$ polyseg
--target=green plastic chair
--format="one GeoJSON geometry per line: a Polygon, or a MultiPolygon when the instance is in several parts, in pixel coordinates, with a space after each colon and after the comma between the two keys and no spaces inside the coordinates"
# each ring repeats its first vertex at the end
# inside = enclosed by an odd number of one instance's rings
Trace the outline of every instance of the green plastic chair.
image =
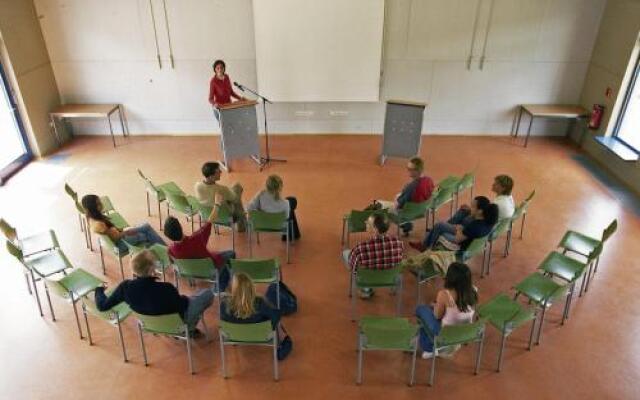
{"type": "Polygon", "coordinates": [[[488,235],[480,238],[473,239],[466,249],[462,251],[456,252],[456,259],[460,262],[466,263],[466,262],[482,253],[481,278],[483,278],[485,269],[486,259],[487,243],[489,239],[488,235]]]}
{"type": "Polygon", "coordinates": [[[582,278],[582,280],[579,297],[588,289],[589,277],[594,264],[599,257],[603,248],[602,244],[598,244],[588,256],[586,262],[580,261],[558,252],[554,251],[550,253],[538,268],[545,273],[556,277],[570,283],[575,283],[578,279],[582,278]]]}
{"type": "Polygon", "coordinates": [[[35,296],[40,315],[44,316],[40,299],[36,283],[41,280],[56,274],[65,272],[73,268],[71,264],[64,253],[58,248],[50,251],[37,253],[27,258],[24,257],[24,252],[13,242],[6,240],[6,249],[23,267],[23,272],[27,281],[30,293],[32,288],[35,296]]]}
{"type": "Polygon", "coordinates": [[[405,224],[423,219],[425,219],[425,230],[428,229],[428,213],[433,201],[433,196],[428,200],[420,203],[410,202],[405,203],[401,209],[397,210],[397,215],[390,214],[390,218],[397,224],[397,235],[400,236],[400,227],[405,224]]]}
{"type": "Polygon", "coordinates": [[[449,187],[445,186],[442,187],[439,185],[435,192],[432,195],[432,199],[429,200],[431,204],[428,209],[428,216],[427,221],[431,218],[431,226],[435,226],[435,219],[437,211],[443,206],[448,203],[452,204],[451,205],[450,212],[450,216],[453,216],[454,196],[457,191],[457,187],[454,185],[449,187]]]}
{"type": "Polygon", "coordinates": [[[435,266],[433,262],[429,260],[429,261],[423,268],[409,269],[410,273],[415,276],[416,280],[416,305],[422,304],[422,300],[421,289],[423,285],[436,279],[437,278],[442,277],[442,272],[435,266]]]}
{"type": "Polygon", "coordinates": [[[530,194],[521,204],[517,206],[511,219],[512,223],[508,235],[508,252],[511,246],[513,226],[518,219],[522,218],[520,233],[520,239],[524,238],[523,237],[525,223],[527,211],[530,203],[536,192],[534,189],[530,194]]]}
{"type": "Polygon", "coordinates": [[[441,188],[457,188],[461,180],[461,178],[456,176],[450,175],[449,175],[438,183],[438,187],[441,188]]]}
{"type": "MultiPolygon", "coordinates": [[[[215,233],[220,235],[219,227],[224,227],[230,229],[232,241],[232,248],[235,252],[235,231],[232,211],[229,205],[225,202],[224,202],[218,206],[218,212],[216,218],[212,223],[215,233]]],[[[195,203],[192,199],[191,201],[198,212],[199,216],[200,228],[203,221],[208,221],[213,210],[213,207],[199,203],[196,199],[195,203]]]]}
{"type": "Polygon", "coordinates": [[[168,247],[157,243],[155,243],[148,247],[142,246],[135,246],[130,244],[125,241],[125,243],[127,246],[129,254],[133,255],[141,251],[146,249],[151,251],[154,255],[156,259],[155,269],[156,273],[161,274],[164,282],[166,282],[166,270],[172,266],[172,262],[168,252],[168,247]]]}
{"type": "Polygon", "coordinates": [[[362,382],[363,368],[363,355],[364,351],[381,350],[390,351],[412,352],[412,360],[408,385],[413,386],[415,379],[415,371],[418,343],[418,328],[407,319],[403,318],[368,316],[363,316],[359,323],[358,330],[358,345],[357,349],[358,353],[356,384],[360,385],[362,382]]]}
{"type": "Polygon", "coordinates": [[[501,371],[503,363],[503,355],[507,338],[513,331],[531,321],[531,328],[529,337],[528,350],[531,350],[536,324],[536,313],[535,309],[523,305],[513,300],[507,295],[503,293],[499,293],[486,303],[478,307],[477,312],[480,317],[486,319],[488,323],[501,333],[501,345],[498,357],[497,372],[501,371]]]}
{"type": "Polygon", "coordinates": [[[191,231],[194,232],[194,224],[195,216],[198,215],[199,203],[193,196],[187,196],[183,194],[173,192],[169,190],[163,190],[168,205],[167,210],[168,215],[170,215],[170,209],[186,217],[191,224],[191,231]]]}
{"type": "Polygon", "coordinates": [[[473,191],[475,183],[475,177],[474,172],[468,172],[461,178],[456,188],[455,197],[455,204],[454,208],[458,209],[459,205],[459,196],[465,189],[470,189],[470,201],[473,200],[473,191]]]}
{"type": "MultiPolygon", "coordinates": [[[[563,253],[570,252],[578,254],[587,258],[592,253],[599,244],[604,245],[605,242],[616,232],[618,224],[617,219],[614,219],[604,231],[600,240],[590,237],[579,232],[570,230],[566,232],[558,246],[559,248],[563,249],[563,253]]],[[[599,257],[597,257],[593,273],[594,275],[597,271],[599,263],[599,257]]],[[[589,282],[591,279],[591,271],[588,280],[589,282]]]]}
{"type": "MultiPolygon", "coordinates": [[[[89,345],[93,346],[93,341],[89,324],[88,313],[107,323],[117,328],[119,335],[119,339],[122,351],[124,362],[128,362],[125,343],[122,331],[122,322],[126,320],[132,313],[131,309],[127,304],[123,302],[106,311],[99,311],[93,299],[88,296],[82,297],[82,308],[88,337],[89,341],[89,345]]],[[[106,292],[106,296],[110,295],[113,289],[111,289],[106,292]]]]}
{"type": "Polygon", "coordinates": [[[280,310],[280,290],[281,272],[278,260],[276,259],[230,259],[230,265],[231,269],[230,274],[243,273],[247,275],[254,284],[276,284],[276,288],[277,302],[276,307],[280,310]]]}
{"type": "Polygon", "coordinates": [[[388,269],[380,270],[373,269],[357,268],[352,272],[353,276],[351,290],[351,299],[352,321],[356,321],[357,317],[356,297],[356,290],[366,288],[388,288],[396,291],[395,295],[397,299],[396,311],[397,315],[401,315],[402,287],[402,270],[398,267],[388,269]]]}
{"type": "Polygon", "coordinates": [[[290,263],[290,244],[289,229],[290,222],[288,220],[285,212],[275,213],[270,213],[258,210],[251,210],[249,213],[249,227],[248,231],[249,239],[249,257],[252,258],[252,233],[255,232],[256,236],[256,240],[258,244],[260,243],[259,238],[259,233],[273,233],[284,234],[286,238],[286,253],[287,263],[290,263]]]}
{"type": "Polygon", "coordinates": [[[111,255],[118,260],[120,268],[121,274],[123,281],[125,278],[124,267],[123,262],[123,258],[130,254],[128,250],[121,251],[114,241],[106,234],[96,234],[98,237],[98,245],[103,273],[106,276],[106,268],[104,259],[104,255],[105,251],[111,255]]]}
{"type": "MultiPolygon", "coordinates": [[[[508,233],[511,226],[511,218],[504,218],[497,223],[489,235],[487,240],[488,246],[488,250],[486,266],[486,275],[490,275],[490,268],[492,255],[493,243],[501,236],[508,233]]],[[[508,240],[505,240],[505,245],[503,253],[503,257],[506,257],[508,254],[508,240]]]]}
{"type": "MultiPolygon", "coordinates": [[[[162,315],[155,315],[153,316],[140,314],[134,312],[137,322],[139,337],[143,355],[145,367],[149,365],[144,340],[144,333],[150,333],[154,335],[158,335],[169,336],[181,340],[185,340],[188,358],[189,368],[189,373],[195,374],[192,356],[191,339],[188,333],[188,326],[182,319],[178,313],[162,315]]],[[[204,317],[200,320],[204,323],[204,317]]]]}
{"type": "MultiPolygon", "coordinates": [[[[91,234],[88,221],[86,217],[86,213],[79,200],[78,193],[66,182],[63,188],[73,201],[78,215],[81,233],[84,233],[87,246],[93,252],[91,234]]],[[[102,211],[107,216],[115,212],[113,204],[108,196],[100,196],[99,198],[103,208],[102,211]]],[[[127,224],[123,227],[129,226],[127,224]]],[[[124,228],[122,227],[118,229],[124,228]]]]}
{"type": "Polygon", "coordinates": [[[278,339],[277,331],[273,329],[271,321],[248,324],[238,324],[220,320],[219,325],[220,351],[221,356],[222,374],[223,378],[227,379],[227,374],[225,356],[225,345],[246,345],[267,346],[272,347],[272,354],[274,373],[273,371],[274,380],[278,382],[279,378],[278,361],[277,357],[278,339]]]}
{"type": "Polygon", "coordinates": [[[23,237],[19,236],[17,230],[4,219],[0,218],[0,230],[5,238],[20,248],[25,258],[35,254],[60,248],[60,246],[56,235],[54,231],[50,230],[23,237]]]}
{"type": "Polygon", "coordinates": [[[137,171],[145,186],[146,199],[148,216],[151,216],[150,203],[150,195],[156,198],[158,209],[159,225],[159,229],[163,230],[162,219],[161,203],[166,200],[165,191],[169,191],[178,194],[185,195],[184,191],[173,181],[168,182],[158,185],[153,184],[151,180],[143,174],[139,168],[137,171]]]}
{"type": "Polygon", "coordinates": [[[485,331],[485,320],[481,318],[477,322],[455,325],[443,326],[437,336],[421,319],[417,319],[419,324],[433,343],[434,355],[431,361],[431,367],[428,385],[433,386],[435,375],[435,370],[436,360],[438,353],[444,352],[461,345],[476,342],[478,343],[474,373],[476,376],[479,372],[482,354],[485,331]]]}
{"type": "Polygon", "coordinates": [[[342,219],[341,246],[346,244],[346,248],[350,248],[350,235],[353,233],[363,233],[367,231],[366,222],[370,216],[377,213],[388,214],[387,210],[353,210],[348,214],[344,215],[342,219]]]}
{"type": "Polygon", "coordinates": [[[71,304],[73,309],[80,338],[83,339],[83,335],[76,305],[77,302],[103,284],[102,280],[83,269],[78,268],[65,275],[60,279],[54,280],[49,278],[45,278],[45,287],[48,301],[53,321],[55,321],[55,316],[50,297],[49,292],[53,293],[71,304]]]}
{"type": "Polygon", "coordinates": [[[568,314],[571,296],[575,284],[567,283],[559,283],[540,272],[534,272],[528,276],[514,287],[516,293],[514,299],[515,301],[521,295],[525,296],[529,301],[537,306],[541,311],[541,313],[536,340],[536,345],[540,344],[542,331],[546,310],[554,303],[564,297],[566,298],[564,309],[561,321],[563,326],[568,314]]]}
{"type": "Polygon", "coordinates": [[[202,281],[214,284],[215,291],[219,293],[219,280],[218,271],[210,258],[194,259],[178,259],[172,258],[174,267],[176,288],[179,290],[179,282],[180,278],[186,279],[190,282],[197,281],[202,281]]]}

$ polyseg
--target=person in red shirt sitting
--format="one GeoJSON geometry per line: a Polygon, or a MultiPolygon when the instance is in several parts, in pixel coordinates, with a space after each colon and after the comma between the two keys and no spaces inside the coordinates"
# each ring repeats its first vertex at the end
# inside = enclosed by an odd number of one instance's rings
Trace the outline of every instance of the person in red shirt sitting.
{"type": "Polygon", "coordinates": [[[213,262],[219,273],[220,292],[224,291],[228,285],[229,281],[229,260],[237,257],[233,250],[229,250],[218,252],[208,250],[207,245],[211,233],[212,225],[212,221],[216,218],[218,205],[216,203],[209,219],[200,229],[189,236],[184,234],[180,223],[175,217],[168,217],[165,222],[164,227],[164,232],[166,237],[173,241],[168,248],[169,255],[175,259],[189,259],[210,258],[213,262]]]}
{"type": "MultiPolygon", "coordinates": [[[[245,98],[235,93],[232,87],[230,77],[225,73],[226,69],[226,63],[222,60],[216,60],[213,65],[214,76],[210,79],[209,102],[213,107],[218,107],[232,102],[231,98],[234,98],[238,100],[245,100],[245,98]]],[[[216,110],[214,113],[219,122],[219,115],[216,110]]]]}

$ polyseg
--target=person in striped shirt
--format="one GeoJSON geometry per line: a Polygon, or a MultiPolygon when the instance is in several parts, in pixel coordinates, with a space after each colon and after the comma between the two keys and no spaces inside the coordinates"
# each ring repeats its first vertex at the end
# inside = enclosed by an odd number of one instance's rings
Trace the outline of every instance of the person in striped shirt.
{"type": "MultiPolygon", "coordinates": [[[[404,251],[403,242],[395,237],[386,235],[390,225],[388,217],[384,214],[373,214],[367,221],[368,230],[374,231],[374,235],[369,239],[358,244],[351,250],[347,259],[349,267],[353,271],[358,268],[373,269],[389,269],[394,267],[402,260],[404,251]]],[[[360,298],[369,298],[374,294],[373,289],[369,288],[361,289],[360,298]]]]}

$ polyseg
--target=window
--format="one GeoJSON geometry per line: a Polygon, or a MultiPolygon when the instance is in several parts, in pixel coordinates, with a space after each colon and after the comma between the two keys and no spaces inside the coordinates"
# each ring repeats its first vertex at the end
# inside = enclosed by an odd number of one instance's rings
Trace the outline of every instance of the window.
{"type": "Polygon", "coordinates": [[[636,151],[640,152],[640,65],[640,54],[636,60],[633,72],[627,88],[620,112],[614,128],[613,135],[619,140],[636,151]]]}

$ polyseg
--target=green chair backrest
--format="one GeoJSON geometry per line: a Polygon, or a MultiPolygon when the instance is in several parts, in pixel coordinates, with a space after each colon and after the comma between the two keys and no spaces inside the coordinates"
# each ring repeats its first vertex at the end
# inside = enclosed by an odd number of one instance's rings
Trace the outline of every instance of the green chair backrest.
{"type": "Polygon", "coordinates": [[[250,210],[249,213],[249,218],[254,231],[282,231],[285,227],[287,219],[285,212],[275,213],[270,213],[258,210],[250,210]]]}
{"type": "Polygon", "coordinates": [[[461,180],[462,179],[456,176],[450,175],[439,182],[438,185],[439,188],[457,188],[461,180]]]}
{"type": "Polygon", "coordinates": [[[266,321],[258,323],[244,324],[233,323],[221,320],[219,323],[220,328],[224,336],[226,341],[246,343],[265,343],[273,341],[273,330],[271,321],[266,321]]]}
{"type": "Polygon", "coordinates": [[[457,192],[460,192],[470,187],[474,186],[475,180],[475,176],[473,172],[468,172],[461,178],[459,183],[457,187],[457,192]]]}
{"type": "Polygon", "coordinates": [[[439,190],[433,195],[433,199],[431,207],[434,210],[439,208],[439,207],[452,200],[456,189],[455,187],[444,187],[439,190]]]}
{"type": "Polygon", "coordinates": [[[525,200],[525,202],[529,203],[535,195],[536,194],[536,190],[533,190],[525,200]]]}
{"type": "MultiPolygon", "coordinates": [[[[99,238],[101,246],[108,251],[117,257],[122,257],[130,253],[128,251],[121,252],[119,248],[116,243],[109,236],[105,234],[95,233],[99,238]]],[[[126,244],[126,239],[125,242],[126,244]]]]}
{"type": "Polygon", "coordinates": [[[468,343],[477,340],[481,337],[485,327],[485,319],[479,319],[478,321],[471,323],[443,326],[440,331],[436,339],[436,344],[445,346],[468,343]]]}
{"type": "Polygon", "coordinates": [[[379,349],[385,349],[412,350],[412,342],[416,335],[418,330],[417,326],[409,322],[407,318],[383,317],[362,317],[360,324],[360,330],[366,337],[365,347],[379,349]]]}
{"type": "Polygon", "coordinates": [[[386,212],[386,210],[363,210],[365,211],[357,210],[352,210],[347,217],[349,229],[349,232],[355,233],[360,232],[365,232],[367,228],[366,226],[366,222],[369,217],[378,211],[379,212],[386,212]]]}
{"type": "Polygon", "coordinates": [[[511,219],[509,218],[504,218],[501,220],[495,225],[488,238],[489,241],[493,241],[503,234],[508,231],[511,225],[511,219]]]}
{"type": "Polygon", "coordinates": [[[64,188],[65,191],[73,200],[77,202],[78,200],[78,194],[72,189],[68,183],[65,183],[64,188]]]}
{"type": "Polygon", "coordinates": [[[485,236],[479,238],[473,239],[469,245],[462,253],[461,257],[464,261],[468,260],[477,255],[485,251],[485,247],[489,236],[485,236]]]}
{"type": "Polygon", "coordinates": [[[244,273],[250,277],[252,281],[264,283],[277,281],[279,277],[279,264],[277,259],[230,259],[231,272],[236,273],[244,273]]]}
{"type": "Polygon", "coordinates": [[[185,335],[186,326],[179,314],[177,313],[162,315],[145,315],[133,312],[134,314],[141,324],[143,330],[151,333],[181,336],[185,335]]]}
{"type": "Polygon", "coordinates": [[[431,199],[420,203],[410,202],[405,203],[403,207],[399,210],[398,215],[401,220],[413,220],[425,217],[427,210],[431,203],[431,199]]]}
{"type": "Polygon", "coordinates": [[[194,209],[185,196],[181,194],[166,190],[161,191],[164,193],[170,205],[170,207],[180,212],[188,214],[192,214],[194,211],[194,209]]]}
{"type": "Polygon", "coordinates": [[[24,264],[24,258],[22,250],[15,244],[11,241],[10,240],[6,240],[6,247],[8,252],[14,257],[22,263],[24,264]]]}
{"type": "Polygon", "coordinates": [[[86,215],[86,211],[82,205],[81,203],[76,200],[75,203],[76,210],[77,210],[79,214],[86,215]]]}
{"type": "Polygon", "coordinates": [[[210,280],[215,279],[216,273],[216,269],[211,258],[202,258],[200,259],[173,259],[175,268],[182,277],[188,277],[198,279],[203,279],[210,280]]]}
{"type": "Polygon", "coordinates": [[[139,175],[143,180],[145,187],[148,192],[156,194],[156,196],[162,192],[152,183],[150,179],[145,176],[139,168],[137,171],[139,175]]]}
{"type": "Polygon", "coordinates": [[[614,219],[610,224],[603,232],[602,238],[601,242],[604,243],[605,242],[616,232],[618,223],[617,224],[617,219],[614,219]]]}
{"type": "Polygon", "coordinates": [[[511,218],[511,221],[515,222],[517,220],[523,215],[526,210],[528,203],[524,200],[522,203],[515,207],[514,213],[511,218]]]}
{"type": "Polygon", "coordinates": [[[594,261],[601,255],[603,248],[603,242],[600,242],[593,250],[589,255],[588,258],[588,262],[590,262],[594,261]]]}
{"type": "MultiPolygon", "coordinates": [[[[214,224],[229,225],[233,223],[233,218],[231,209],[229,205],[224,201],[223,203],[219,205],[216,218],[214,224]]],[[[213,207],[199,203],[195,197],[190,202],[193,207],[198,211],[200,215],[203,220],[208,220],[213,210],[213,207]]]]}
{"type": "Polygon", "coordinates": [[[1,218],[0,219],[0,230],[5,238],[8,240],[12,242],[16,241],[17,237],[17,232],[15,228],[10,225],[7,221],[1,218]]]}

